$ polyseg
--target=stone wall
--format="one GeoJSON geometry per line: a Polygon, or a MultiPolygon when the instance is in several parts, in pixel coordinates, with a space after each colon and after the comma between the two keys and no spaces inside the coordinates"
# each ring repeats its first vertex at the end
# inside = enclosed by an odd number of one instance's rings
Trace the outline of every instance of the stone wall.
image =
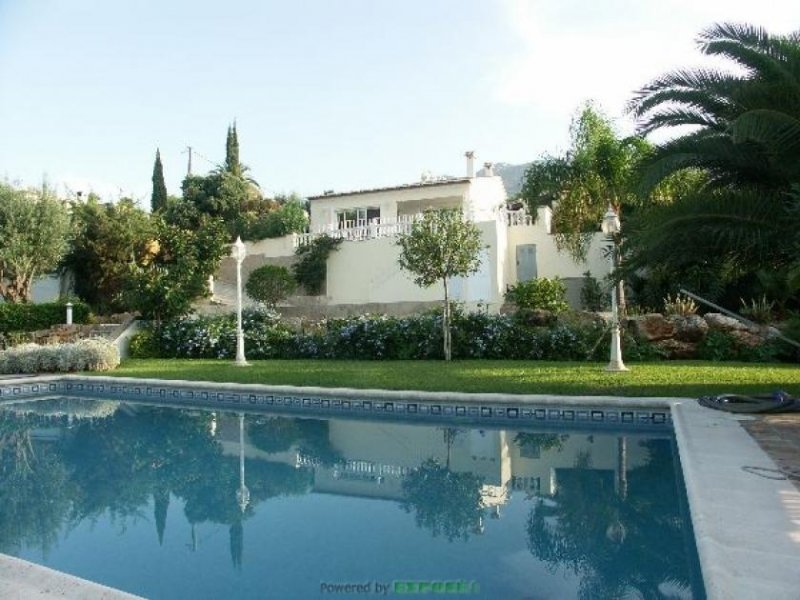
{"type": "Polygon", "coordinates": [[[753,348],[761,345],[777,336],[778,332],[775,328],[764,326],[751,326],[719,313],[709,313],[705,315],[667,316],[656,313],[651,313],[626,319],[626,326],[632,333],[641,339],[650,342],[664,351],[669,358],[680,359],[697,358],[697,348],[713,330],[729,334],[739,345],[753,348]]]}

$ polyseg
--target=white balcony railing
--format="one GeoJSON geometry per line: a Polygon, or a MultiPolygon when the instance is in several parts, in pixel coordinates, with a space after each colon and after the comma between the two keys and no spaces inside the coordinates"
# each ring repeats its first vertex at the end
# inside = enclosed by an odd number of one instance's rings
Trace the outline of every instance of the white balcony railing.
{"type": "Polygon", "coordinates": [[[524,226],[531,226],[535,225],[535,219],[523,209],[515,210],[508,210],[506,209],[501,211],[501,215],[505,216],[506,225],[509,227],[524,226]]]}
{"type": "MultiPolygon", "coordinates": [[[[377,238],[392,237],[410,232],[413,223],[422,218],[422,213],[407,215],[402,215],[396,218],[387,217],[370,219],[348,220],[321,228],[314,232],[295,235],[293,241],[295,248],[306,245],[316,238],[325,235],[333,238],[351,241],[360,241],[377,238]]],[[[536,220],[523,209],[517,210],[509,210],[502,208],[497,213],[497,218],[508,227],[531,226],[536,225],[536,220]]]]}
{"type": "Polygon", "coordinates": [[[348,220],[323,228],[313,233],[297,234],[294,238],[294,246],[298,247],[306,245],[316,238],[325,235],[333,238],[351,241],[360,241],[385,237],[391,237],[410,232],[413,223],[422,217],[422,213],[411,215],[403,215],[396,218],[376,218],[368,220],[348,220]]]}

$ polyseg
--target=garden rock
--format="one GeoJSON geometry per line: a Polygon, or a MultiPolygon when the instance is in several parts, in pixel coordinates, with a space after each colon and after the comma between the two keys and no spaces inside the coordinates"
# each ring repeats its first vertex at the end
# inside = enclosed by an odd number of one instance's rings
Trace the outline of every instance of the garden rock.
{"type": "Polygon", "coordinates": [[[670,359],[688,359],[695,358],[696,354],[696,344],[678,340],[673,338],[656,341],[654,345],[659,349],[670,359]]]}
{"type": "Polygon", "coordinates": [[[680,341],[685,342],[694,343],[702,341],[705,337],[709,329],[708,323],[701,317],[697,315],[685,315],[683,316],[673,316],[669,319],[673,324],[675,329],[674,338],[680,341]]]}
{"type": "Polygon", "coordinates": [[[639,338],[650,342],[671,338],[675,331],[675,325],[661,314],[654,313],[634,317],[628,320],[628,328],[639,338]]]}
{"type": "Polygon", "coordinates": [[[738,345],[754,348],[764,344],[764,337],[761,335],[752,331],[746,330],[734,330],[727,333],[735,340],[738,345]]]}
{"type": "Polygon", "coordinates": [[[714,330],[727,331],[746,330],[749,328],[745,324],[731,317],[729,317],[720,313],[709,313],[704,316],[704,318],[709,327],[714,330]]]}

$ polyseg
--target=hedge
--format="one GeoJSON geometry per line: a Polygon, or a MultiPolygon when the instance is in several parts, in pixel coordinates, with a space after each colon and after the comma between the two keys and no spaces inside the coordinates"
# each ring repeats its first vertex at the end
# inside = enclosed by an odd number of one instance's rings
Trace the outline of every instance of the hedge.
{"type": "MultiPolygon", "coordinates": [[[[443,357],[442,344],[441,315],[432,313],[401,318],[367,315],[359,317],[322,321],[314,330],[297,332],[278,322],[276,316],[257,311],[246,311],[243,317],[247,356],[252,359],[295,358],[356,359],[368,360],[439,359],[443,357]]],[[[604,326],[598,322],[562,319],[547,326],[533,325],[525,316],[454,313],[453,318],[453,358],[573,360],[602,360],[607,358],[610,335],[604,326]]],[[[131,339],[131,356],[135,358],[231,358],[235,356],[236,339],[235,320],[233,315],[184,319],[163,324],[160,330],[144,330],[131,339]]],[[[660,358],[655,347],[626,335],[624,348],[627,361],[660,358]]]]}
{"type": "MultiPolygon", "coordinates": [[[[19,332],[26,332],[47,329],[66,322],[66,304],[61,302],[39,304],[25,303],[6,303],[0,304],[0,333],[19,332]]],[[[91,313],[88,305],[81,302],[73,302],[73,323],[86,323],[89,319],[91,313]]]]}

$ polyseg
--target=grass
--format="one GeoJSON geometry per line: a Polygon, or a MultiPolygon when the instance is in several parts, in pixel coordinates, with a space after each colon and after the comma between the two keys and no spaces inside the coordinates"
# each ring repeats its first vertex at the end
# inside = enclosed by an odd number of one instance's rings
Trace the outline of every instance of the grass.
{"type": "Polygon", "coordinates": [[[470,361],[373,361],[283,360],[253,361],[250,367],[237,367],[231,361],[174,359],[170,360],[130,359],[113,372],[96,374],[113,376],[283,385],[437,391],[490,392],[526,394],[648,396],[694,397],[720,393],[763,393],[781,389],[800,396],[800,366],[786,364],[718,363],[694,361],[676,362],[630,363],[628,373],[606,373],[601,363],[478,360],[470,361]]]}

